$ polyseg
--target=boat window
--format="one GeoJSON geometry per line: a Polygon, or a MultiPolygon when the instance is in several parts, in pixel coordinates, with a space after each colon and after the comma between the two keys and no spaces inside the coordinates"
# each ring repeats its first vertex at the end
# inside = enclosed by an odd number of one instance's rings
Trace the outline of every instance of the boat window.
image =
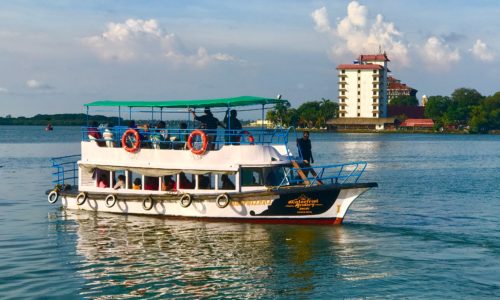
{"type": "Polygon", "coordinates": [[[142,175],[138,173],[130,172],[129,181],[129,187],[130,185],[132,189],[137,190],[142,190],[143,183],[142,180],[142,175]]]}
{"type": "Polygon", "coordinates": [[[223,175],[219,175],[218,189],[221,190],[235,190],[236,176],[236,175],[232,174],[234,175],[221,174],[223,175]]]}
{"type": "Polygon", "coordinates": [[[212,182],[214,182],[214,178],[213,180],[214,175],[212,174],[207,174],[203,175],[198,175],[198,189],[212,189],[212,182]]]}
{"type": "Polygon", "coordinates": [[[241,171],[241,186],[262,186],[263,184],[263,169],[261,168],[242,168],[241,171]]]}
{"type": "Polygon", "coordinates": [[[278,186],[282,184],[285,176],[285,171],[283,167],[281,166],[275,166],[277,167],[265,168],[264,169],[265,186],[278,186]]]}
{"type": "Polygon", "coordinates": [[[111,173],[114,175],[111,177],[112,181],[110,185],[110,187],[117,188],[115,189],[122,188],[127,188],[125,187],[127,186],[122,183],[121,185],[117,185],[118,181],[121,179],[125,179],[121,182],[126,182],[126,175],[125,171],[123,170],[119,170],[111,173]]]}
{"type": "Polygon", "coordinates": [[[159,190],[160,180],[159,182],[160,178],[158,177],[156,177],[144,176],[144,190],[159,190]]]}
{"type": "Polygon", "coordinates": [[[97,187],[104,188],[108,188],[110,185],[110,172],[108,171],[103,170],[99,169],[95,169],[93,178],[95,179],[96,185],[97,187]]]}
{"type": "Polygon", "coordinates": [[[178,188],[181,189],[194,189],[195,187],[195,175],[194,174],[181,172],[178,177],[178,188]]]}

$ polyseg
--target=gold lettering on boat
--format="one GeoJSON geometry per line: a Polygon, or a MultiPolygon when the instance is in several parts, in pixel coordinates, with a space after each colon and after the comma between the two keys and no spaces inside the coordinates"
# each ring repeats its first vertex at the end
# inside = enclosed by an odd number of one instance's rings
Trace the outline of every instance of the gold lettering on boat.
{"type": "Polygon", "coordinates": [[[243,200],[241,201],[236,201],[232,202],[232,205],[235,206],[252,206],[267,205],[271,205],[273,200],[243,200]]]}
{"type": "Polygon", "coordinates": [[[288,201],[286,207],[291,208],[295,208],[297,209],[297,213],[302,214],[310,214],[312,213],[311,209],[318,206],[322,206],[324,205],[320,203],[319,199],[313,199],[309,198],[303,194],[299,197],[288,201]]]}

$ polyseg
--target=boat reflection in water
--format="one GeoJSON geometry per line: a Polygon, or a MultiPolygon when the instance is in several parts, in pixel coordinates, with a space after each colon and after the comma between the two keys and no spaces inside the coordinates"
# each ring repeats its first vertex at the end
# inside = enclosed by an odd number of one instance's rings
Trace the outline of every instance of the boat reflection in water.
{"type": "MultiPolygon", "coordinates": [[[[327,295],[329,285],[335,281],[353,280],[338,274],[363,267],[366,260],[360,259],[361,266],[357,266],[358,260],[350,258],[349,249],[350,238],[345,236],[346,229],[336,227],[275,225],[217,222],[203,222],[191,220],[172,220],[157,218],[78,211],[62,211],[63,219],[76,221],[77,242],[75,251],[85,259],[79,263],[78,273],[84,278],[84,283],[80,288],[80,296],[95,298],[127,298],[131,296],[204,298],[209,297],[256,298],[264,296],[269,297],[327,295]]],[[[69,226],[74,226],[69,222],[64,222],[69,226]]]]}

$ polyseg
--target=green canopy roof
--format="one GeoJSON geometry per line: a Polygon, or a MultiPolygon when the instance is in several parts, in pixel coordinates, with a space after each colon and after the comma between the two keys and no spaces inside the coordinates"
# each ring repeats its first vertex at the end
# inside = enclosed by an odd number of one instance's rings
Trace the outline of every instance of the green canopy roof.
{"type": "Polygon", "coordinates": [[[93,106],[101,106],[110,107],[114,106],[131,107],[147,107],[170,108],[188,108],[211,107],[225,107],[246,106],[255,105],[285,103],[289,101],[281,99],[247,96],[239,96],[241,97],[228,98],[193,100],[181,100],[159,101],[120,101],[104,100],[92,102],[84,105],[88,107],[93,106]]]}

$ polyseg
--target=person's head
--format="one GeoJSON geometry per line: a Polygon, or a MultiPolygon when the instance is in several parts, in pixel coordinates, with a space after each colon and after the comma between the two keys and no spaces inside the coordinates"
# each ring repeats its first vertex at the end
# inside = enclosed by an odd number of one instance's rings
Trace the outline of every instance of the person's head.
{"type": "Polygon", "coordinates": [[[118,175],[118,181],[125,181],[125,179],[126,179],[124,175],[118,175]]]}
{"type": "Polygon", "coordinates": [[[309,137],[309,131],[304,131],[303,133],[303,137],[304,139],[308,139],[309,137]]]}
{"type": "Polygon", "coordinates": [[[139,178],[135,178],[134,183],[133,181],[134,185],[141,185],[141,179],[139,178]]]}
{"type": "Polygon", "coordinates": [[[164,121],[160,121],[158,122],[156,127],[159,128],[164,128],[166,127],[166,123],[164,121]]]}
{"type": "Polygon", "coordinates": [[[210,107],[205,107],[204,112],[206,115],[212,115],[212,113],[210,109],[210,107]]]}
{"type": "Polygon", "coordinates": [[[228,181],[229,177],[228,179],[228,175],[224,174],[221,176],[221,180],[224,182],[228,181]]]}
{"type": "Polygon", "coordinates": [[[173,180],[171,175],[166,175],[168,176],[164,176],[164,182],[172,182],[173,180]]]}
{"type": "Polygon", "coordinates": [[[183,122],[181,122],[179,126],[180,126],[180,129],[187,129],[187,124],[183,122]]]}
{"type": "Polygon", "coordinates": [[[136,126],[135,121],[134,120],[130,120],[128,123],[128,127],[131,128],[135,128],[136,126]]]}
{"type": "Polygon", "coordinates": [[[237,115],[237,111],[233,109],[233,110],[230,111],[231,118],[232,117],[236,117],[237,115]]]}

